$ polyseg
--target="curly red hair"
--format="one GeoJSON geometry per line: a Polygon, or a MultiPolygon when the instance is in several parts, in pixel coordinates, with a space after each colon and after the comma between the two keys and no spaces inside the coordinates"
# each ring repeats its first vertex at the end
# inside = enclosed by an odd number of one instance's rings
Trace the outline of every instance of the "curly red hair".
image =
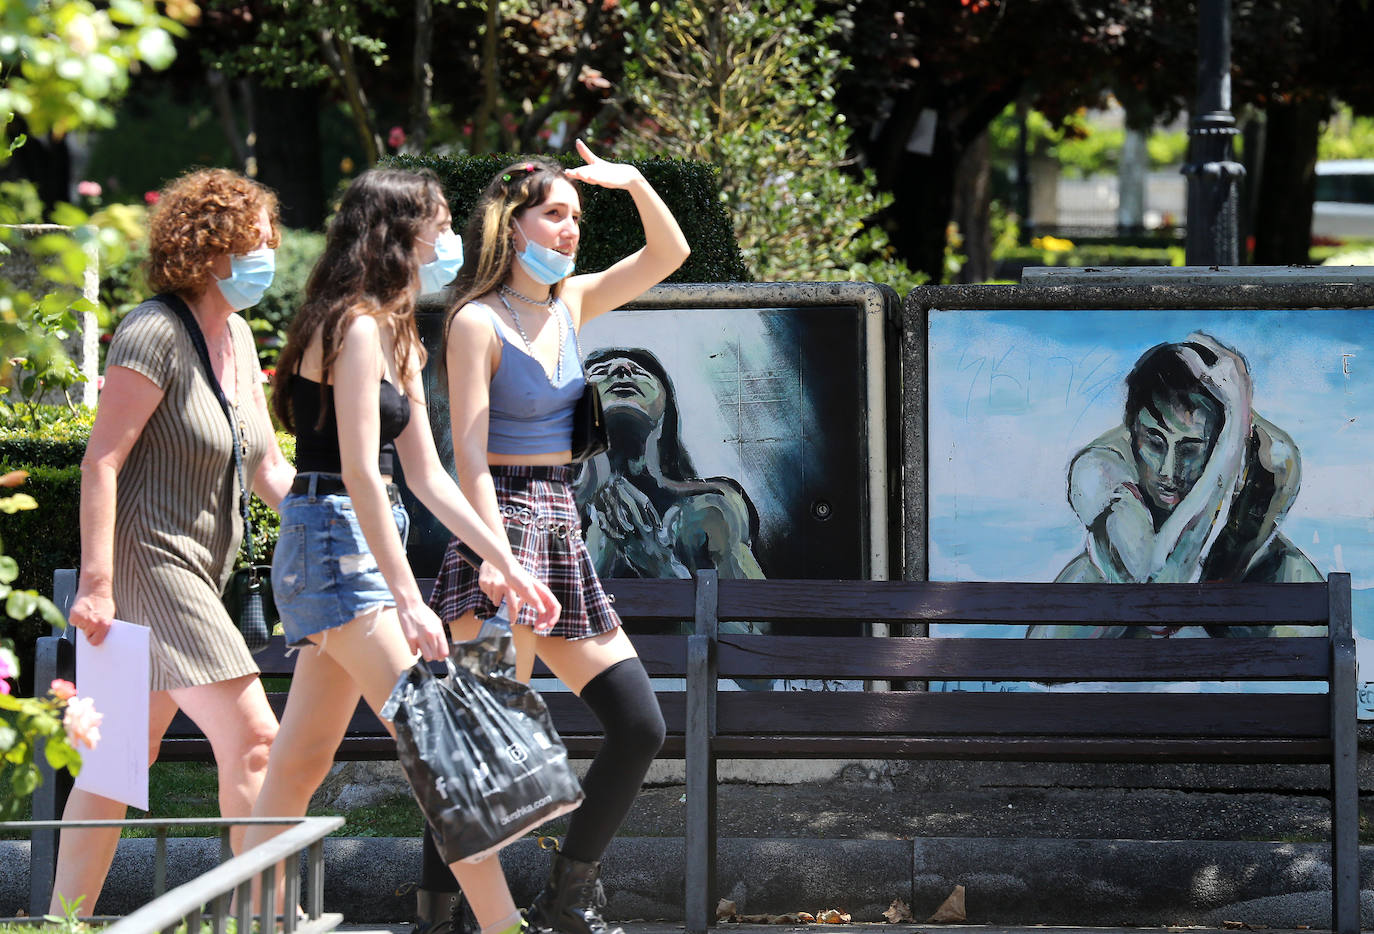
{"type": "Polygon", "coordinates": [[[149,222],[149,256],[147,262],[147,282],[155,292],[201,293],[213,280],[211,264],[219,255],[245,253],[257,247],[261,234],[257,226],[260,212],[266,208],[271,225],[267,244],[275,249],[280,242],[278,201],[273,191],[229,169],[202,169],[183,175],[163,188],[149,222]]]}

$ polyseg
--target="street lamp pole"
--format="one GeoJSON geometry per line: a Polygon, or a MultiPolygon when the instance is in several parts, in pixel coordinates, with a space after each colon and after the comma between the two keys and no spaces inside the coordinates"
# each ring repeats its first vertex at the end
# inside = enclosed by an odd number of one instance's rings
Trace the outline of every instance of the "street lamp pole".
{"type": "Polygon", "coordinates": [[[1231,83],[1230,0],[1199,0],[1199,50],[1198,93],[1189,132],[1190,142],[1189,162],[1181,170],[1188,178],[1186,256],[1187,265],[1235,265],[1239,262],[1238,221],[1239,183],[1245,168],[1233,158],[1233,137],[1239,133],[1231,109],[1231,83]]]}

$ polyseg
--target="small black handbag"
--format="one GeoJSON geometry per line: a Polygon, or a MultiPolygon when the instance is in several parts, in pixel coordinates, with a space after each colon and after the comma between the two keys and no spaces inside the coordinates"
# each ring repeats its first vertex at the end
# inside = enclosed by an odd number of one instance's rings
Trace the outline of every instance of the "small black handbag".
{"type": "Polygon", "coordinates": [[[213,370],[204,336],[189,308],[180,297],[172,293],[163,293],[154,299],[173,309],[183,323],[197,352],[209,383],[228,421],[233,439],[235,462],[239,485],[239,504],[244,526],[242,548],[246,551],[247,565],[232,574],[222,597],[227,611],[241,633],[250,652],[255,654],[265,649],[271,639],[267,604],[271,604],[272,616],[276,615],[270,592],[270,567],[254,564],[253,527],[249,507],[251,492],[247,484],[243,464],[243,442],[229,402],[213,370]]]}
{"type": "Polygon", "coordinates": [[[600,394],[594,381],[585,380],[584,390],[574,409],[571,450],[573,463],[581,463],[609,449],[609,441],[600,394]]]}

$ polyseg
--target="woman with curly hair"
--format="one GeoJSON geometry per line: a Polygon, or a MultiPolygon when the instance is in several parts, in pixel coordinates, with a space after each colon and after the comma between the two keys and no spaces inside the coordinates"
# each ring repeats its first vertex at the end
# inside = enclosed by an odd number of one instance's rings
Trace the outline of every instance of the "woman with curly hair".
{"type": "MultiPolygon", "coordinates": [[[[218,768],[220,810],[225,818],[248,816],[261,787],[277,726],[251,654],[220,599],[243,537],[234,435],[242,446],[243,472],[254,492],[275,509],[286,494],[295,473],[279,449],[269,418],[254,340],[239,312],[257,303],[272,280],[278,235],[277,200],[270,191],[230,170],[214,169],[192,172],[163,188],[150,222],[147,282],[159,293],[123,318],[109,347],[103,392],[82,464],[80,581],[69,619],[94,646],[104,641],[114,618],[151,628],[149,761],[156,759],[163,734],[179,708],[195,722],[210,741],[218,768]],[[192,334],[176,308],[183,303],[202,336],[218,387],[211,385],[192,334]],[[233,428],[215,390],[227,399],[237,427],[233,428]]],[[[60,898],[80,902],[82,913],[92,913],[119,840],[115,827],[63,831],[51,910],[63,914],[60,898]]],[[[68,798],[64,820],[122,819],[124,804],[78,789],[68,798]]],[[[235,851],[242,847],[242,827],[230,834],[235,851]]]]}

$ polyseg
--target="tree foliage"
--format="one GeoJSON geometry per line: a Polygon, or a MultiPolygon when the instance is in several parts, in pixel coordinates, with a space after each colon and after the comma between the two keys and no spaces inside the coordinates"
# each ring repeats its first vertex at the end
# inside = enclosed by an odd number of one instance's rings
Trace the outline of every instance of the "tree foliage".
{"type": "MultiPolygon", "coordinates": [[[[190,16],[195,7],[186,0],[166,4],[169,16],[160,15],[153,0],[124,0],[98,5],[88,0],[0,0],[0,69],[5,76],[0,88],[0,119],[5,121],[4,140],[7,144],[11,117],[19,115],[32,133],[61,135],[85,127],[109,125],[112,120],[111,106],[127,90],[130,73],[145,65],[155,68],[167,67],[175,55],[172,37],[183,33],[182,26],[170,16],[190,16]]],[[[7,146],[0,150],[0,164],[6,162],[12,150],[7,146]]]]}
{"type": "Polygon", "coordinates": [[[816,0],[687,0],[675,3],[639,3],[628,6],[626,71],[621,92],[628,120],[621,148],[639,157],[659,155],[713,163],[720,167],[722,197],[734,220],[736,236],[747,265],[759,279],[876,279],[900,288],[915,284],[907,268],[893,261],[884,232],[865,223],[889,202],[875,190],[871,173],[853,170],[849,152],[850,132],[834,102],[835,88],[849,62],[831,43],[841,26],[834,16],[818,14],[816,0]]]}

